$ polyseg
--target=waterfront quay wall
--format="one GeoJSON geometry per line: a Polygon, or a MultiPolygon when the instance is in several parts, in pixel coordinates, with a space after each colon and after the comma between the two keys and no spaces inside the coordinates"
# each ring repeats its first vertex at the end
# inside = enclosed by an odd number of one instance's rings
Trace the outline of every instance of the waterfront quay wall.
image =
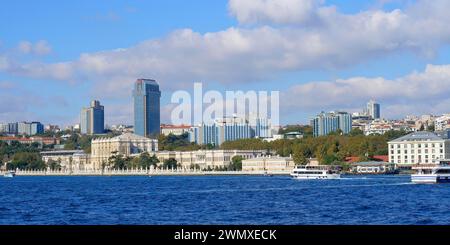
{"type": "MultiPolygon", "coordinates": [[[[16,176],[150,176],[196,176],[219,175],[262,175],[266,174],[275,175],[289,175],[291,171],[211,171],[189,170],[166,169],[162,170],[131,169],[126,169],[122,170],[73,170],[75,171],[63,170],[58,171],[50,170],[16,170],[15,172],[16,176]]],[[[2,175],[8,171],[0,171],[2,175]]]]}

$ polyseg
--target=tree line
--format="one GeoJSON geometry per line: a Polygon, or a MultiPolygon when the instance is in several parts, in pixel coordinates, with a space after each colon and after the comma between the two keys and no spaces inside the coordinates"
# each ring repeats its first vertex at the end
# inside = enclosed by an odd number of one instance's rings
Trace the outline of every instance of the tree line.
{"type": "Polygon", "coordinates": [[[317,158],[321,164],[342,164],[346,157],[354,156],[359,157],[361,161],[371,160],[374,155],[388,155],[388,146],[387,142],[391,140],[407,134],[409,132],[403,131],[390,131],[382,135],[373,135],[365,136],[362,131],[358,129],[354,129],[349,134],[345,135],[339,132],[333,132],[326,136],[317,137],[307,136],[301,139],[295,139],[291,140],[283,139],[268,142],[261,139],[245,139],[225,142],[221,145],[220,149],[261,150],[266,150],[270,153],[286,157],[291,156],[296,164],[306,164],[310,158],[317,158]]]}

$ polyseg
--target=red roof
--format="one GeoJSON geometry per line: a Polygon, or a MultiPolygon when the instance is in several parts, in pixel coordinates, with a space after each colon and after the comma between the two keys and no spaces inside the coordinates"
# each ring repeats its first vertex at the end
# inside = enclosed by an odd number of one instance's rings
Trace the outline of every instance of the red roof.
{"type": "Polygon", "coordinates": [[[388,162],[389,160],[389,159],[388,155],[374,155],[373,158],[375,160],[383,161],[384,162],[388,162]]]}
{"type": "MultiPolygon", "coordinates": [[[[376,161],[388,162],[389,158],[388,159],[388,155],[375,155],[371,158],[376,161]]],[[[353,163],[358,162],[360,161],[360,157],[354,156],[349,156],[351,157],[346,157],[345,160],[348,163],[353,163]]]]}
{"type": "Polygon", "coordinates": [[[358,157],[352,156],[350,157],[346,157],[345,160],[347,163],[351,163],[358,162],[360,158],[358,157]]]}

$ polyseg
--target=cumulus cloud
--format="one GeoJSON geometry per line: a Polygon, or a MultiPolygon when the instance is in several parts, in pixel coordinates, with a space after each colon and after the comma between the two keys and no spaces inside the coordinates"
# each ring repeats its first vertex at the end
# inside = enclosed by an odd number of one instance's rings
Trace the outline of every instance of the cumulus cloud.
{"type": "Polygon", "coordinates": [[[300,26],[260,24],[250,28],[232,27],[222,31],[201,34],[190,29],[177,30],[163,38],[147,40],[127,48],[91,53],[83,53],[77,60],[54,63],[37,63],[17,64],[6,58],[0,59],[0,70],[32,77],[77,81],[92,81],[106,87],[113,95],[116,91],[122,97],[123,83],[132,83],[136,77],[148,77],[158,79],[166,89],[176,88],[194,81],[215,81],[225,83],[253,82],[272,79],[282,72],[315,69],[337,69],[400,51],[408,51],[431,57],[438,47],[450,43],[450,29],[446,27],[450,20],[450,16],[445,12],[450,6],[450,1],[421,1],[403,10],[398,9],[391,11],[369,10],[350,15],[340,13],[332,6],[325,5],[322,1],[303,0],[263,1],[236,1],[230,0],[230,8],[235,9],[236,18],[258,22],[263,19],[267,22],[279,24],[290,22],[295,23],[303,23],[305,12],[314,12],[320,24],[304,28],[300,26]],[[271,5],[289,12],[286,19],[280,19],[272,13],[271,5]],[[262,16],[260,17],[238,17],[242,16],[262,16]]]}
{"type": "Polygon", "coordinates": [[[265,23],[276,23],[280,24],[297,23],[295,24],[311,22],[318,17],[318,11],[323,4],[325,0],[255,0],[251,1],[233,0],[229,0],[229,8],[232,15],[235,16],[240,23],[248,24],[265,23]]]}
{"type": "Polygon", "coordinates": [[[19,43],[17,48],[19,52],[23,53],[24,54],[33,54],[41,56],[42,55],[46,55],[52,52],[52,49],[48,42],[44,40],[40,40],[34,44],[28,41],[22,41],[19,43]]]}
{"type": "MultiPolygon", "coordinates": [[[[156,78],[164,90],[179,89],[198,81],[228,84],[249,82],[274,81],[279,82],[278,75],[284,72],[296,71],[338,69],[399,52],[411,52],[424,57],[432,57],[439,48],[450,43],[449,15],[450,1],[442,0],[429,1],[419,0],[404,8],[390,11],[371,9],[352,14],[340,13],[338,7],[328,4],[324,1],[302,0],[263,0],[245,1],[229,0],[230,13],[237,18],[242,25],[215,32],[200,33],[190,29],[177,30],[161,38],[145,40],[130,47],[82,54],[78,59],[53,63],[37,62],[24,63],[6,55],[0,55],[0,71],[16,75],[37,78],[76,82],[88,82],[92,84],[94,94],[109,98],[130,96],[130,88],[137,77],[156,78]]],[[[360,77],[330,82],[315,82],[295,87],[291,93],[298,93],[298,102],[305,108],[315,108],[315,96],[325,96],[336,99],[321,101],[321,105],[328,106],[324,103],[352,104],[368,96],[382,99],[388,97],[393,100],[396,96],[416,101],[429,96],[441,95],[436,83],[442,75],[440,69],[447,71],[448,67],[428,66],[424,72],[393,80],[360,77]],[[360,95],[352,91],[362,91],[360,95]],[[427,79],[434,76],[437,80],[427,79]]],[[[38,44],[23,43],[23,52],[36,52],[38,44]]],[[[41,47],[41,54],[52,51],[41,47]]]]}
{"type": "Polygon", "coordinates": [[[35,120],[35,114],[29,110],[30,107],[35,106],[44,106],[44,101],[42,97],[28,91],[22,89],[18,89],[12,82],[0,82],[0,123],[19,121],[28,120],[35,120]]]}
{"type": "Polygon", "coordinates": [[[384,107],[383,115],[389,117],[397,117],[409,114],[432,113],[439,114],[448,111],[450,103],[448,96],[450,92],[450,65],[428,65],[423,72],[412,72],[411,74],[391,80],[380,77],[371,78],[363,77],[355,77],[347,79],[340,79],[333,81],[327,81],[311,82],[304,84],[291,87],[282,97],[293,98],[287,101],[281,101],[282,105],[291,110],[316,111],[326,109],[332,110],[337,109],[344,109],[361,107],[366,103],[369,98],[375,98],[383,104],[389,106],[384,107]]]}

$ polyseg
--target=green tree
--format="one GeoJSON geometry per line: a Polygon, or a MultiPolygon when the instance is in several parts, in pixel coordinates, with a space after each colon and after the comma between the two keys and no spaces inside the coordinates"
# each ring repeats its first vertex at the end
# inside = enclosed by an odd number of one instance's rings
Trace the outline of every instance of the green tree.
{"type": "Polygon", "coordinates": [[[61,170],[61,167],[60,162],[52,160],[49,160],[47,163],[47,165],[50,169],[55,171],[56,170],[61,170]]]}
{"type": "Polygon", "coordinates": [[[40,154],[39,153],[27,152],[17,152],[19,153],[15,153],[13,158],[11,162],[7,165],[7,169],[17,169],[15,168],[22,169],[37,169],[41,170],[46,168],[46,165],[41,158],[40,154]]]}
{"type": "Polygon", "coordinates": [[[361,129],[357,128],[355,128],[351,130],[349,134],[349,136],[353,136],[364,135],[364,133],[361,129]]]}
{"type": "Polygon", "coordinates": [[[425,129],[424,124],[422,124],[419,130],[420,131],[424,131],[425,129]]]}
{"type": "Polygon", "coordinates": [[[108,158],[108,164],[114,169],[121,169],[130,168],[131,166],[131,160],[133,160],[129,157],[125,157],[121,154],[117,154],[119,153],[116,151],[108,158]]]}
{"type": "Polygon", "coordinates": [[[177,160],[173,158],[168,158],[170,159],[166,159],[163,163],[163,168],[171,169],[175,169],[180,166],[177,162],[177,160]]]}
{"type": "Polygon", "coordinates": [[[231,169],[231,170],[236,171],[241,171],[242,169],[242,163],[243,157],[241,156],[234,156],[233,158],[232,156],[231,169]]]}
{"type": "Polygon", "coordinates": [[[151,157],[150,154],[147,152],[145,152],[141,154],[138,159],[139,165],[139,167],[145,168],[149,168],[152,166],[156,167],[159,162],[159,160],[154,153],[151,157]]]}
{"type": "Polygon", "coordinates": [[[160,134],[158,137],[158,147],[160,150],[175,151],[193,151],[202,148],[198,145],[189,141],[189,137],[188,133],[185,133],[181,135],[168,134],[170,135],[164,135],[160,134]]]}

